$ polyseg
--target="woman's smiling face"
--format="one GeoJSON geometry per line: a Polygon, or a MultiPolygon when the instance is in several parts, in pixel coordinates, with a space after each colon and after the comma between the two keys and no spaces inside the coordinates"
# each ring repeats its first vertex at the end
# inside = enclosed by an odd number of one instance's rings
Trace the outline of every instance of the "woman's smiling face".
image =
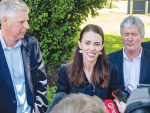
{"type": "Polygon", "coordinates": [[[103,49],[104,45],[103,43],[102,45],[102,38],[99,34],[92,31],[88,31],[90,32],[84,32],[83,36],[82,37],[81,41],[82,42],[78,41],[79,48],[83,50],[82,51],[84,61],[89,62],[96,62],[97,60],[97,58],[101,50],[103,49]]]}

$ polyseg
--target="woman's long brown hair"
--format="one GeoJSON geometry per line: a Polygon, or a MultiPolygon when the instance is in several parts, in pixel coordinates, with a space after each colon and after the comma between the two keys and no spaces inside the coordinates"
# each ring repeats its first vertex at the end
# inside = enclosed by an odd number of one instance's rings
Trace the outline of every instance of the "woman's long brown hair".
{"type": "MultiPolygon", "coordinates": [[[[101,52],[102,52],[102,55],[99,55],[97,59],[97,61],[93,69],[91,80],[91,84],[93,85],[96,84],[100,87],[105,88],[108,86],[109,76],[109,71],[107,55],[106,54],[104,48],[103,48],[101,52]]],[[[83,73],[84,69],[83,71],[83,57],[81,53],[79,53],[80,48],[78,47],[80,46],[77,46],[74,57],[73,61],[71,65],[70,74],[69,76],[73,85],[79,87],[83,87],[85,82],[84,76],[83,73]]],[[[102,42],[104,45],[104,35],[102,30],[101,27],[100,27],[96,25],[90,24],[86,26],[85,26],[81,32],[79,41],[81,42],[82,40],[83,34],[86,32],[92,31],[99,34],[102,38],[102,42]]]]}

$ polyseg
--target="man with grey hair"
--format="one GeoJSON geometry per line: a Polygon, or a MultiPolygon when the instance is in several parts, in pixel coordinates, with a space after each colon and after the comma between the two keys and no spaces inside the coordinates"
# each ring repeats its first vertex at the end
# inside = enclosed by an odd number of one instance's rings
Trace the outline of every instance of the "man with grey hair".
{"type": "Polygon", "coordinates": [[[29,29],[28,21],[29,19],[28,15],[29,11],[29,9],[27,5],[21,0],[1,0],[0,3],[0,21],[1,25],[0,36],[0,90],[1,88],[0,95],[0,113],[43,113],[46,111],[48,103],[46,98],[47,86],[47,82],[44,64],[40,49],[37,39],[32,36],[25,34],[27,29],[29,29]]]}
{"type": "Polygon", "coordinates": [[[141,19],[135,16],[127,16],[123,21],[120,26],[120,31],[124,45],[123,49],[119,51],[109,54],[108,55],[109,61],[116,64],[118,68],[119,74],[120,83],[122,87],[123,88],[124,88],[129,84],[131,84],[135,89],[139,83],[142,84],[150,84],[150,51],[145,49],[141,47],[141,44],[144,38],[145,33],[144,24],[141,19]]]}
{"type": "MultiPolygon", "coordinates": [[[[108,54],[108,57],[109,61],[116,64],[118,68],[120,84],[120,88],[123,92],[125,88],[128,84],[130,84],[135,88],[137,88],[137,85],[140,84],[150,84],[150,51],[141,47],[141,44],[144,38],[145,32],[144,24],[141,19],[135,16],[127,16],[122,22],[120,26],[120,34],[121,34],[124,46],[122,50],[112,53],[108,54]]],[[[120,112],[123,113],[125,108],[125,104],[122,102],[119,104],[117,101],[117,105],[118,107],[120,112]]]]}

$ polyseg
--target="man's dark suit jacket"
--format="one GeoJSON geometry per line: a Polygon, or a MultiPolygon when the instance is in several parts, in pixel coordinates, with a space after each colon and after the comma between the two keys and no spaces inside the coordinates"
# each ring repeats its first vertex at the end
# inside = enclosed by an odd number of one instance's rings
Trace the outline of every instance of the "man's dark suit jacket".
{"type": "MultiPolygon", "coordinates": [[[[61,92],[63,92],[67,94],[74,93],[81,93],[86,94],[86,84],[85,82],[84,87],[80,88],[76,86],[73,86],[69,77],[70,72],[69,72],[71,65],[71,63],[67,63],[69,64],[65,64],[61,65],[59,72],[59,77],[57,81],[58,88],[57,89],[56,93],[61,92]]],[[[109,63],[109,67],[110,77],[108,84],[108,87],[104,88],[102,88],[97,85],[95,85],[95,95],[99,97],[103,100],[110,99],[108,98],[112,99],[113,98],[111,93],[115,90],[118,89],[119,80],[118,75],[118,73],[116,65],[115,65],[111,63],[109,63]]]]}
{"type": "Polygon", "coordinates": [[[141,46],[146,49],[150,50],[150,41],[146,42],[141,43],[141,46]]]}
{"type": "MultiPolygon", "coordinates": [[[[22,40],[22,44],[21,48],[23,59],[25,74],[25,84],[27,97],[27,101],[33,112],[38,113],[44,113],[46,110],[48,106],[46,105],[48,105],[46,97],[47,87],[47,82],[44,65],[41,53],[37,39],[29,35],[25,35],[23,39],[22,40]]],[[[15,97],[15,92],[12,81],[8,66],[6,61],[2,46],[0,41],[0,113],[16,113],[17,106],[16,95],[15,97]]]]}
{"type": "MultiPolygon", "coordinates": [[[[146,49],[142,48],[141,64],[140,69],[140,79],[139,83],[142,84],[150,84],[150,51],[146,49]]],[[[108,53],[108,57],[109,61],[117,65],[119,74],[119,78],[121,86],[123,86],[120,88],[125,88],[124,80],[123,69],[123,48],[122,50],[109,54],[108,53]]]]}

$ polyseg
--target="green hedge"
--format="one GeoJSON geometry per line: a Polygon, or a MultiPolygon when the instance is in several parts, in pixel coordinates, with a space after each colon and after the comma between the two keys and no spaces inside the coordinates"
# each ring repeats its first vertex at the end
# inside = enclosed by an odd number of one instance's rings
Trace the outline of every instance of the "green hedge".
{"type": "Polygon", "coordinates": [[[47,86],[47,93],[46,94],[48,102],[48,105],[51,103],[56,93],[56,86],[51,87],[47,86]]]}
{"type": "Polygon", "coordinates": [[[80,26],[84,20],[86,20],[90,11],[93,17],[99,14],[93,9],[99,9],[103,7],[104,7],[106,0],[24,0],[29,7],[30,8],[30,12],[29,16],[30,20],[29,21],[30,29],[26,32],[31,35],[32,35],[38,39],[42,52],[46,69],[48,73],[52,67],[53,69],[53,66],[60,65],[64,60],[69,58],[70,57],[72,52],[75,47],[76,43],[74,41],[75,38],[78,38],[77,34],[80,30],[80,26]]]}

